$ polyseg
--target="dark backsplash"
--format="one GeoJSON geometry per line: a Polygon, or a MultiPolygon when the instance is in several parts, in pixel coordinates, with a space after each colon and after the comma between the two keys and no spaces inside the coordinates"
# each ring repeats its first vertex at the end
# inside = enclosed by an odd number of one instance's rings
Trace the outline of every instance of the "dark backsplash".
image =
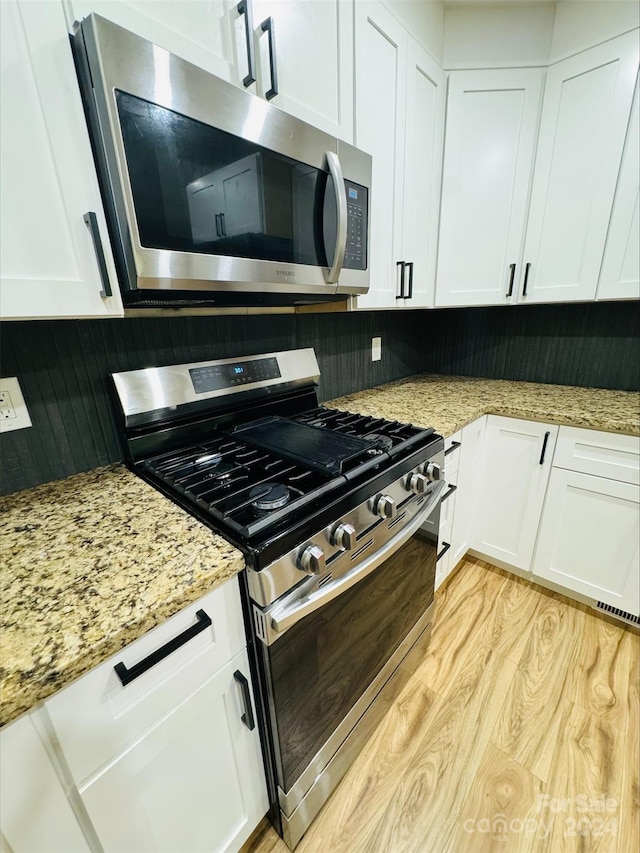
{"type": "Polygon", "coordinates": [[[640,357],[638,351],[640,302],[597,304],[336,314],[266,315],[243,317],[180,317],[82,321],[28,321],[1,324],[0,373],[4,376],[18,375],[34,427],[0,436],[0,493],[5,494],[122,459],[114,422],[107,380],[109,373],[148,366],[239,356],[292,348],[315,347],[322,375],[319,393],[321,401],[420,372],[482,376],[630,390],[640,389],[640,357]],[[381,362],[371,363],[371,336],[382,336],[383,357],[381,362]]]}

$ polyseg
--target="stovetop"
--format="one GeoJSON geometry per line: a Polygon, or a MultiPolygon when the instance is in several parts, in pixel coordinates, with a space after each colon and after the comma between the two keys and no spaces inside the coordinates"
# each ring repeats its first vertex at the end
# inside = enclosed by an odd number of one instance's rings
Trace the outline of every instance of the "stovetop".
{"type": "Polygon", "coordinates": [[[192,445],[148,458],[141,465],[149,478],[161,481],[168,489],[179,493],[182,499],[247,541],[261,533],[272,534],[277,524],[308,515],[314,506],[334,500],[352,488],[393,465],[395,459],[410,452],[414,445],[429,445],[434,430],[319,407],[292,418],[272,416],[214,431],[205,439],[192,445]]]}
{"type": "Polygon", "coordinates": [[[418,504],[439,474],[424,470],[428,459],[441,451],[442,440],[433,430],[319,406],[316,391],[320,373],[313,349],[308,349],[130,371],[113,375],[128,461],[134,471],[245,552],[248,565],[258,571],[283,555],[294,552],[324,527],[331,531],[358,507],[372,507],[362,512],[363,531],[385,519],[391,533],[395,513],[412,500],[418,504]],[[393,499],[387,491],[396,489],[393,499]]]}

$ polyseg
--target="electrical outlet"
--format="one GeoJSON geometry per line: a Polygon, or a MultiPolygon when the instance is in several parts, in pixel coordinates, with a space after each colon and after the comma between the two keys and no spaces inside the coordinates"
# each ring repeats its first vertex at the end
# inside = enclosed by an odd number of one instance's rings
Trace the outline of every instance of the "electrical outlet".
{"type": "Polygon", "coordinates": [[[381,361],[381,337],[373,337],[372,340],[372,356],[371,354],[372,361],[381,361]]]}
{"type": "Polygon", "coordinates": [[[17,377],[0,378],[0,433],[31,427],[32,423],[21,391],[17,377]]]}

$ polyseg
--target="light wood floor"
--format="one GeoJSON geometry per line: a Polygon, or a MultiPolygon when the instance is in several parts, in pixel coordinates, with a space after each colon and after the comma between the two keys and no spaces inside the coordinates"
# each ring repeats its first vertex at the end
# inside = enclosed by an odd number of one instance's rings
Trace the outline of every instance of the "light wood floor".
{"type": "MultiPolygon", "coordinates": [[[[479,561],[466,560],[437,597],[437,611],[429,653],[297,848],[297,853],[484,853],[488,851],[555,853],[596,851],[600,853],[630,853],[640,850],[638,709],[639,705],[639,636],[600,618],[592,610],[479,561]]],[[[252,853],[284,853],[288,849],[269,826],[245,848],[252,853]]]]}

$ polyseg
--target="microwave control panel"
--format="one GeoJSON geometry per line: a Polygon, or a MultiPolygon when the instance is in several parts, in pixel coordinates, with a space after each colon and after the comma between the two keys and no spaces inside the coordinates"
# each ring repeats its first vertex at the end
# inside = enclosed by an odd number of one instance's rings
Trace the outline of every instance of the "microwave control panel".
{"type": "Polygon", "coordinates": [[[346,249],[343,267],[347,269],[365,270],[367,266],[368,203],[368,189],[362,186],[345,180],[345,187],[347,199],[347,236],[346,249]]]}

